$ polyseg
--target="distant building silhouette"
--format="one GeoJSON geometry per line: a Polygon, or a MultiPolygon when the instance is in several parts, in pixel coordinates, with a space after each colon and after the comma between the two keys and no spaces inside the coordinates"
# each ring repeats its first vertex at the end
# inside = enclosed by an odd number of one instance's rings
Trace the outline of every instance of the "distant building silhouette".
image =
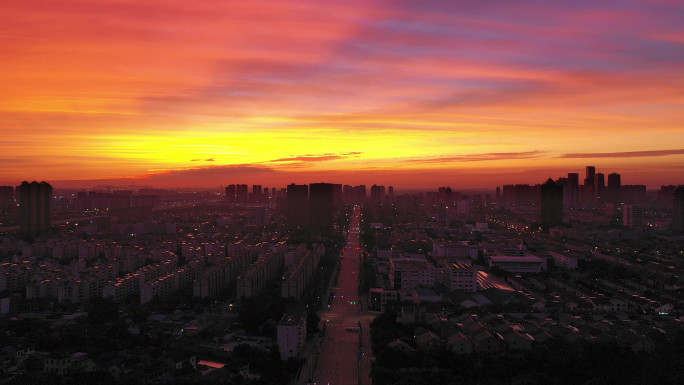
{"type": "Polygon", "coordinates": [[[49,230],[51,226],[51,214],[53,189],[51,185],[45,182],[33,182],[29,183],[25,181],[18,187],[18,192],[20,204],[20,227],[21,231],[34,234],[38,234],[49,230]]]}
{"type": "MultiPolygon", "coordinates": [[[[231,203],[248,203],[250,198],[248,187],[248,185],[244,184],[230,184],[225,189],[226,200],[231,203]]],[[[257,186],[254,186],[255,190],[257,186]]],[[[261,186],[258,186],[260,190],[261,186]]]]}
{"type": "Polygon", "coordinates": [[[437,198],[437,202],[443,204],[451,204],[455,202],[455,195],[451,187],[446,186],[444,187],[439,187],[438,189],[437,198]]]}
{"type": "Polygon", "coordinates": [[[647,190],[645,185],[625,185],[621,187],[620,199],[622,203],[631,204],[643,205],[646,201],[646,194],[647,190]]]}
{"type": "Polygon", "coordinates": [[[584,205],[592,205],[595,203],[596,189],[596,174],[594,166],[587,166],[585,175],[584,184],[580,190],[580,203],[584,205]]]}
{"type": "Polygon", "coordinates": [[[343,188],[343,197],[344,203],[353,204],[361,204],[365,203],[366,197],[366,185],[353,186],[345,185],[343,188]]]}
{"type": "MultiPolygon", "coordinates": [[[[505,205],[522,206],[532,206],[539,203],[539,185],[531,186],[527,184],[518,184],[514,185],[503,185],[503,201],[505,205]]],[[[456,202],[462,199],[456,198],[456,202]]]]}
{"type": "Polygon", "coordinates": [[[579,173],[568,173],[566,185],[565,183],[564,188],[564,203],[566,207],[576,207],[579,202],[579,173]]]}
{"type": "Polygon", "coordinates": [[[287,186],[287,216],[288,224],[292,227],[304,227],[308,224],[309,214],[309,192],[308,185],[301,185],[291,184],[287,186]]]}
{"type": "Polygon", "coordinates": [[[621,201],[620,193],[621,187],[621,175],[616,173],[612,173],[608,175],[608,183],[606,197],[607,202],[616,204],[621,201]]]}
{"type": "Polygon", "coordinates": [[[678,233],[684,233],[684,186],[680,186],[674,191],[673,208],[673,230],[678,233]]]}
{"type": "Polygon", "coordinates": [[[374,202],[382,202],[384,201],[385,193],[385,186],[373,185],[371,188],[371,200],[374,202]]]}
{"type": "Polygon", "coordinates": [[[231,203],[235,203],[236,199],[236,185],[234,184],[230,184],[232,185],[228,185],[225,189],[225,195],[226,201],[231,203]]]}
{"type": "Polygon", "coordinates": [[[662,185],[658,193],[658,205],[663,208],[672,208],[674,196],[677,186],[673,185],[662,185]]]}
{"type": "Polygon", "coordinates": [[[555,182],[551,179],[548,179],[546,183],[542,184],[540,188],[540,199],[539,222],[546,228],[554,227],[559,225],[562,223],[563,215],[563,187],[555,182]]]}
{"type": "Polygon", "coordinates": [[[606,200],[605,199],[605,175],[602,173],[598,173],[597,172],[595,182],[596,180],[595,192],[594,196],[596,197],[596,201],[600,203],[601,203],[606,200]]]}
{"type": "Polygon", "coordinates": [[[11,186],[0,186],[0,213],[7,213],[12,205],[14,204],[14,188],[11,186]]]}
{"type": "Polygon", "coordinates": [[[595,174],[596,174],[594,166],[587,166],[585,176],[584,185],[595,185],[595,174]]]}
{"type": "Polygon", "coordinates": [[[260,185],[253,185],[252,188],[252,193],[250,198],[250,202],[255,203],[260,203],[262,200],[262,186],[260,185]]]}
{"type": "Polygon", "coordinates": [[[316,232],[324,232],[330,230],[332,227],[333,222],[334,200],[334,185],[327,183],[314,183],[309,185],[309,224],[312,230],[316,232]]]}
{"type": "Polygon", "coordinates": [[[249,194],[248,185],[246,184],[240,184],[236,185],[236,198],[235,202],[238,203],[248,203],[249,201],[249,194]]]}

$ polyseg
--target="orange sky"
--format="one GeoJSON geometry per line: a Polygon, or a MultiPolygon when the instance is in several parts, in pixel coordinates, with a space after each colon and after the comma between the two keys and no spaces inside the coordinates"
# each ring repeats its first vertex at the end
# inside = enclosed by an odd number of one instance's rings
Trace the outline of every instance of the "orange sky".
{"type": "Polygon", "coordinates": [[[600,173],[620,172],[624,184],[684,184],[684,5],[677,1],[622,1],[600,6],[591,1],[474,2],[470,1],[58,1],[4,0],[0,18],[0,184],[17,184],[24,180],[46,180],[62,186],[68,181],[112,179],[161,186],[215,186],[233,183],[257,183],[282,186],[291,182],[383,183],[403,187],[453,186],[486,187],[510,183],[538,183],[595,165],[600,173]]]}

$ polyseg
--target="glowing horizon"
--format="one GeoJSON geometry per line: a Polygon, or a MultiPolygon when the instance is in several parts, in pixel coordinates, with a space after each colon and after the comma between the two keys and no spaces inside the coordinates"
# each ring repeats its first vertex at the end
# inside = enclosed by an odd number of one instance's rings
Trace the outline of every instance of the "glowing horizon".
{"type": "Polygon", "coordinates": [[[0,80],[4,91],[0,97],[1,161],[0,184],[17,184],[24,180],[71,181],[104,180],[134,180],[159,186],[200,185],[204,187],[246,182],[280,186],[324,180],[349,184],[390,184],[403,187],[452,186],[488,187],[512,183],[538,183],[595,165],[598,172],[622,174],[624,184],[684,184],[684,46],[683,3],[665,0],[610,3],[549,1],[527,3],[451,1],[352,1],[323,3],[311,1],[217,1],[173,2],[8,0],[0,14],[0,80]]]}

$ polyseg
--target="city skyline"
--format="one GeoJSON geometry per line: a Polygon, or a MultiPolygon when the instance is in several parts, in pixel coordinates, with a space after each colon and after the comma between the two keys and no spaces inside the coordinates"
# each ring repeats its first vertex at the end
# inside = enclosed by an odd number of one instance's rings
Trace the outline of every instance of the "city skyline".
{"type": "Polygon", "coordinates": [[[0,16],[1,80],[5,92],[0,96],[1,160],[0,185],[17,185],[24,180],[48,181],[58,188],[91,186],[100,184],[209,187],[239,183],[283,186],[324,181],[347,184],[392,185],[398,188],[427,188],[446,185],[468,188],[491,188],[511,183],[539,184],[592,165],[605,174],[620,172],[624,184],[645,184],[650,188],[683,183],[684,159],[684,102],[682,4],[669,1],[629,1],[607,4],[550,1],[525,4],[453,2],[351,2],[324,4],[309,1],[273,2],[114,3],[106,2],[60,3],[10,0],[0,16]]]}
{"type": "MultiPolygon", "coordinates": [[[[624,186],[641,187],[649,191],[656,191],[666,187],[677,187],[683,184],[668,182],[658,185],[650,185],[625,181],[619,170],[596,170],[596,166],[586,166],[582,175],[579,169],[565,170],[558,170],[559,175],[552,175],[552,171],[546,170],[517,179],[523,174],[507,175],[506,183],[475,185],[458,185],[449,180],[439,179],[433,180],[434,184],[419,184],[395,186],[390,183],[382,183],[386,180],[381,176],[377,179],[369,179],[370,177],[357,178],[345,176],[341,179],[334,179],[341,174],[329,173],[325,175],[321,174],[311,177],[298,175],[297,184],[290,179],[265,178],[260,172],[253,176],[248,173],[235,180],[211,180],[210,182],[174,175],[183,173],[177,171],[171,174],[180,182],[168,184],[168,181],[174,179],[164,179],[164,175],[157,175],[147,178],[96,179],[92,180],[49,181],[59,189],[68,190],[127,189],[141,189],[172,188],[203,190],[216,190],[221,193],[228,193],[227,189],[241,186],[245,188],[267,188],[285,190],[292,186],[307,186],[313,184],[331,184],[353,188],[363,188],[367,198],[373,200],[372,187],[398,189],[400,193],[424,191],[453,187],[465,191],[497,190],[508,186],[512,187],[519,186],[538,187],[544,184],[542,179],[546,178],[563,184],[567,182],[576,187],[591,187],[595,194],[598,188],[614,200],[615,189],[624,186]],[[544,177],[544,172],[548,171],[548,176],[544,177]],[[606,183],[606,173],[609,179],[606,183]],[[580,181],[580,175],[584,176],[580,181]]],[[[479,180],[485,180],[491,176],[487,174],[474,175],[479,180]]],[[[285,173],[279,176],[285,178],[293,176],[285,173]]],[[[251,195],[249,191],[242,191],[243,195],[251,195]]],[[[30,178],[21,182],[27,183],[30,178]]],[[[231,195],[237,193],[232,190],[231,195]]],[[[577,196],[571,198],[577,200],[577,196]]]]}

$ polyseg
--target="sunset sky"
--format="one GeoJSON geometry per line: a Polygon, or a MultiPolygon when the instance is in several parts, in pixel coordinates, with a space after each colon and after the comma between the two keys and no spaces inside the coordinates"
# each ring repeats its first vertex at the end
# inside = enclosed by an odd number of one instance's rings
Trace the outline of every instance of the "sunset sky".
{"type": "Polygon", "coordinates": [[[624,184],[645,184],[654,189],[663,184],[684,184],[684,4],[681,0],[619,1],[299,1],[293,0],[261,1],[3,0],[0,8],[0,184],[17,184],[24,180],[46,180],[58,186],[95,184],[102,180],[161,186],[215,186],[233,183],[259,183],[266,186],[325,181],[349,184],[392,184],[399,187],[453,186],[488,187],[511,183],[535,183],[584,170],[585,165],[594,165],[600,173],[620,172],[624,184]]]}

